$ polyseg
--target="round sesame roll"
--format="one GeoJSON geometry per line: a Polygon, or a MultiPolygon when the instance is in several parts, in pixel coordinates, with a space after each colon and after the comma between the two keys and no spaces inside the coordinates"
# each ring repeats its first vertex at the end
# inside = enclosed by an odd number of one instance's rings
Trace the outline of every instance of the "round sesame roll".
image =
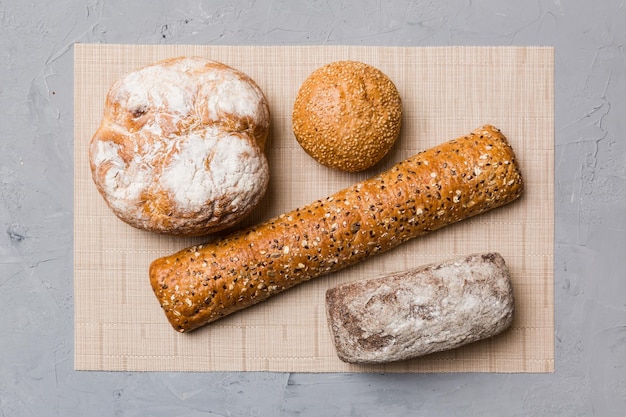
{"type": "Polygon", "coordinates": [[[402,106],[398,91],[392,81],[378,69],[364,63],[352,61],[337,61],[316,69],[302,84],[295,101],[292,116],[292,126],[295,137],[304,150],[320,163],[326,166],[349,172],[361,171],[371,167],[383,158],[392,147],[399,135],[401,126],[402,106]]]}

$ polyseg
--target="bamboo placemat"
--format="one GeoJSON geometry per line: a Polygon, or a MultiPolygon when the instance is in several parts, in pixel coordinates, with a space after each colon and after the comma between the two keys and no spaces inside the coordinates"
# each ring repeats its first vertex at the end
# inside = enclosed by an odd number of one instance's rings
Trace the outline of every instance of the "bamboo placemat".
{"type": "Polygon", "coordinates": [[[75,44],[74,300],[75,304],[75,368],[81,370],[357,372],[552,372],[554,368],[553,223],[554,83],[553,49],[548,47],[437,47],[279,46],[188,46],[102,45],[75,44]],[[115,79],[125,73],[164,58],[183,55],[204,56],[238,68],[254,78],[269,98],[272,114],[272,128],[267,153],[271,167],[271,184],[263,203],[245,225],[257,222],[326,196],[385,169],[419,151],[467,133],[487,122],[501,128],[516,151],[526,182],[525,196],[512,204],[414,240],[349,269],[302,284],[267,301],[186,335],[172,330],[150,288],[146,269],[152,260],[203,240],[163,237],[133,229],[116,218],[106,206],[92,182],[89,170],[87,144],[100,123],[106,92],[115,79]],[[331,286],[480,251],[499,251],[511,269],[516,301],[515,319],[511,328],[499,336],[454,350],[385,366],[357,366],[344,364],[336,357],[324,314],[324,291],[331,286]],[[340,173],[317,164],[298,145],[291,132],[290,112],[299,86],[312,70],[332,61],[351,59],[375,65],[393,80],[402,96],[404,113],[402,135],[389,155],[378,166],[360,174],[340,173]]]}

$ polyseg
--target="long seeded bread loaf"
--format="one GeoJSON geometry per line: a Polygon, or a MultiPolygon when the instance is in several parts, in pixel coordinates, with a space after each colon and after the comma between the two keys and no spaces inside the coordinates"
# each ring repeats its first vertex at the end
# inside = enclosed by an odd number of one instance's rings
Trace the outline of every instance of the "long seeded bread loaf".
{"type": "Polygon", "coordinates": [[[193,246],[152,262],[149,273],[152,288],[170,323],[177,331],[186,332],[262,301],[301,282],[347,267],[373,255],[382,253],[408,240],[516,200],[524,190],[522,176],[513,150],[504,136],[496,127],[486,125],[467,135],[426,150],[397,164],[385,172],[340,191],[335,194],[208,244],[193,246]]]}
{"type": "Polygon", "coordinates": [[[328,322],[339,359],[349,363],[374,364],[415,358],[427,354],[451,349],[497,335],[509,327],[513,318],[514,300],[509,271],[501,255],[495,252],[474,254],[424,266],[406,271],[340,285],[328,290],[326,294],[326,309],[328,322]]]}

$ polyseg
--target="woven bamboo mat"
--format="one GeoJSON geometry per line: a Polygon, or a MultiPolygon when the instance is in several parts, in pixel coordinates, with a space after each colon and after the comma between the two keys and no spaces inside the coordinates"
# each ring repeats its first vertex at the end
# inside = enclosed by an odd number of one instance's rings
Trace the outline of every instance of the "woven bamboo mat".
{"type": "Polygon", "coordinates": [[[76,44],[75,51],[74,299],[75,303],[75,368],[79,370],[195,371],[378,372],[552,372],[554,368],[553,226],[554,80],[552,47],[435,47],[421,48],[333,46],[192,46],[100,45],[76,44]],[[254,78],[269,98],[272,114],[272,129],[267,153],[271,167],[271,186],[262,204],[245,224],[257,222],[326,196],[389,167],[408,156],[489,123],[501,129],[516,151],[526,182],[525,196],[512,204],[417,239],[346,270],[302,284],[263,303],[188,334],[176,333],[166,320],[148,282],[147,269],[151,260],[203,240],[159,236],[133,229],[115,218],[95,189],[89,172],[87,144],[100,123],[106,92],[115,79],[125,73],[164,58],[183,55],[204,56],[238,68],[254,78]],[[500,251],[511,269],[516,301],[513,327],[496,337],[451,351],[386,366],[353,366],[337,359],[327,326],[324,310],[324,290],[341,282],[371,277],[480,251],[500,251]],[[303,152],[291,133],[290,112],[300,83],[316,68],[332,61],[348,59],[362,61],[378,67],[394,81],[403,99],[404,116],[402,134],[392,152],[376,167],[360,174],[341,173],[320,166],[303,152]]]}

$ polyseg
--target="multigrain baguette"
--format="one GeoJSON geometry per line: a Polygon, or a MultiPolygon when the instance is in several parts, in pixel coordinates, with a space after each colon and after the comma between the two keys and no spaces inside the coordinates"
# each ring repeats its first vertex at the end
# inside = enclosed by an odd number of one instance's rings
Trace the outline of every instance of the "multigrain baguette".
{"type": "Polygon", "coordinates": [[[419,153],[399,163],[380,175],[358,183],[335,194],[208,244],[193,246],[168,256],[157,259],[150,266],[150,281],[155,294],[172,326],[179,332],[189,331],[262,301],[301,282],[342,269],[375,254],[382,253],[408,240],[508,203],[518,198],[523,191],[523,180],[514,152],[506,139],[496,127],[486,125],[464,136],[419,153]]]}

